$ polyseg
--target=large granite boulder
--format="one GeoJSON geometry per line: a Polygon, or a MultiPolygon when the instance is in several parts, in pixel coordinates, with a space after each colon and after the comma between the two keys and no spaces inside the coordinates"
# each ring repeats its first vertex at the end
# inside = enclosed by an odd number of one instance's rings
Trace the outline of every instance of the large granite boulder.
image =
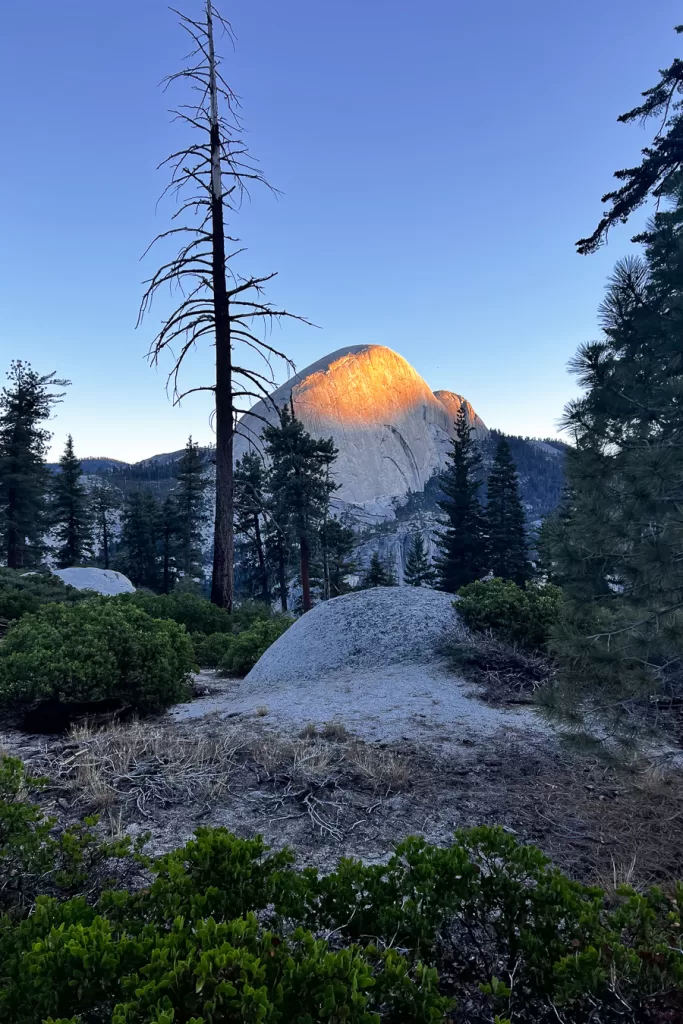
{"type": "Polygon", "coordinates": [[[268,649],[246,677],[246,683],[279,685],[287,682],[295,686],[304,680],[321,681],[330,680],[339,673],[386,669],[390,666],[425,665],[442,660],[444,641],[455,634],[468,632],[453,607],[453,595],[425,588],[401,587],[384,587],[351,593],[319,604],[300,618],[268,649]]]}
{"type": "Polygon", "coordinates": [[[89,567],[69,567],[71,568],[53,570],[54,575],[60,576],[64,583],[79,590],[90,590],[106,596],[112,596],[122,593],[135,592],[135,587],[127,577],[118,571],[89,567]]]}

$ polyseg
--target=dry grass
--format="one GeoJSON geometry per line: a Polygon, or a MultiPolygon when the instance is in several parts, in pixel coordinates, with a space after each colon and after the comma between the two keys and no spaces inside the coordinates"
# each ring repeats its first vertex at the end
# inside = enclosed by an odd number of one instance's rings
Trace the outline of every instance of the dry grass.
{"type": "Polygon", "coordinates": [[[120,804],[134,804],[143,815],[148,815],[153,806],[166,806],[186,800],[217,798],[226,788],[237,765],[236,755],[242,744],[237,730],[226,730],[216,736],[183,733],[172,727],[152,726],[146,723],[134,722],[95,732],[87,726],[73,729],[70,746],[56,760],[53,773],[67,782],[83,801],[100,809],[110,809],[120,804]]]}
{"type": "Polygon", "coordinates": [[[259,705],[255,710],[255,714],[259,717],[264,717],[268,715],[269,711],[268,707],[264,705],[259,705]]]}
{"type": "Polygon", "coordinates": [[[339,721],[328,721],[323,725],[322,736],[327,740],[339,742],[345,742],[351,737],[344,723],[339,721]]]}
{"type": "MultiPolygon", "coordinates": [[[[403,789],[410,780],[410,769],[408,761],[392,751],[358,741],[330,744],[325,734],[318,734],[315,728],[308,727],[298,739],[289,740],[272,733],[256,737],[250,745],[251,755],[267,779],[283,779],[297,784],[330,785],[339,786],[359,779],[380,788],[403,789]]],[[[344,730],[345,737],[350,740],[349,734],[344,730]]]]}

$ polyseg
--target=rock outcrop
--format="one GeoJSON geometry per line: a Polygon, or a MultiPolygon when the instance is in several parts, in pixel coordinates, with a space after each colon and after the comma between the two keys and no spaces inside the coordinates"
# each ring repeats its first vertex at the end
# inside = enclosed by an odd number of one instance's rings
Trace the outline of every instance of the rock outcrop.
{"type": "MultiPolygon", "coordinates": [[[[365,345],[340,349],[306,368],[272,393],[272,401],[279,409],[291,402],[297,416],[312,435],[322,437],[332,437],[340,453],[334,467],[334,477],[341,486],[336,496],[344,502],[360,504],[422,490],[432,475],[442,468],[458,410],[464,401],[470,423],[481,436],[487,433],[486,427],[465,399],[449,391],[432,392],[424,380],[404,358],[385,346],[365,345]]],[[[259,439],[263,421],[276,422],[274,406],[261,401],[240,420],[240,437],[236,439],[235,455],[238,459],[251,447],[259,449],[259,439]]]]}
{"type": "Polygon", "coordinates": [[[73,567],[53,570],[54,575],[60,577],[64,583],[79,590],[91,590],[102,595],[113,596],[122,593],[135,592],[135,587],[125,575],[115,570],[108,570],[92,567],[73,567]]]}

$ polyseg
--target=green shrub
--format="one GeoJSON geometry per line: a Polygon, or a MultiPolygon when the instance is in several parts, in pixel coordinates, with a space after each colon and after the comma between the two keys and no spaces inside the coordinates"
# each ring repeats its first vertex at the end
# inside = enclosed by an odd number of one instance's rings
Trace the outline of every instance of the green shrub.
{"type": "Polygon", "coordinates": [[[54,604],[43,607],[36,614],[25,615],[11,627],[0,645],[0,702],[6,705],[27,703],[40,699],[56,699],[63,702],[76,702],[118,698],[142,711],[160,710],[188,697],[188,675],[194,666],[194,654],[191,642],[184,629],[173,622],[154,619],[135,606],[124,605],[106,598],[92,598],[75,605],[54,604]]]}
{"type": "Polygon", "coordinates": [[[267,649],[289,628],[293,620],[284,615],[279,615],[267,620],[257,621],[248,629],[229,638],[230,642],[225,653],[218,663],[220,670],[228,674],[246,675],[267,649]]]}
{"type": "Polygon", "coordinates": [[[236,637],[229,633],[215,633],[207,636],[203,633],[193,633],[192,638],[197,664],[202,667],[216,668],[229,651],[236,637]]]}
{"type": "Polygon", "coordinates": [[[20,571],[6,568],[0,568],[0,620],[14,620],[20,618],[23,614],[36,612],[43,605],[56,602],[73,603],[83,600],[90,595],[65,584],[59,577],[47,572],[25,574],[20,571]]]}
{"type": "Polygon", "coordinates": [[[233,629],[233,619],[226,611],[218,607],[205,598],[192,593],[173,593],[166,595],[159,595],[144,591],[136,591],[135,593],[116,596],[115,601],[125,605],[132,605],[156,619],[170,620],[185,626],[188,633],[230,633],[233,629]]]}
{"type": "Polygon", "coordinates": [[[531,649],[540,649],[549,638],[551,627],[557,622],[561,592],[560,588],[551,584],[539,585],[531,583],[522,588],[511,581],[496,578],[486,581],[476,581],[460,589],[456,606],[458,612],[471,629],[477,631],[489,630],[509,641],[531,649]]]}
{"type": "MultiPolygon", "coordinates": [[[[48,880],[46,896],[34,885],[30,899],[0,920],[0,1019],[5,1024],[73,1022],[80,1024],[218,1024],[223,1021],[376,1024],[417,1024],[448,1020],[537,1024],[680,1020],[683,1007],[683,959],[680,948],[683,885],[667,896],[657,888],[644,895],[624,886],[609,907],[603,891],[568,880],[538,849],[520,845],[500,828],[481,827],[456,833],[452,847],[439,848],[413,837],[400,844],[385,865],[342,859],[334,872],[322,876],[312,867],[297,872],[290,851],[270,852],[259,837],[243,841],[223,829],[200,828],[187,845],[148,864],[151,882],[130,892],[125,886],[67,898],[48,880]]],[[[35,852],[36,843],[58,861],[61,840],[43,832],[36,838],[41,814],[28,806],[11,824],[11,849],[35,852]]],[[[9,809],[15,811],[23,778],[16,762],[0,759],[0,829],[9,809]]],[[[84,862],[92,843],[92,835],[71,836],[71,851],[84,862]]],[[[17,873],[17,858],[9,867],[0,859],[0,893],[17,873]]],[[[123,858],[126,848],[102,848],[98,854],[123,858]]]]}

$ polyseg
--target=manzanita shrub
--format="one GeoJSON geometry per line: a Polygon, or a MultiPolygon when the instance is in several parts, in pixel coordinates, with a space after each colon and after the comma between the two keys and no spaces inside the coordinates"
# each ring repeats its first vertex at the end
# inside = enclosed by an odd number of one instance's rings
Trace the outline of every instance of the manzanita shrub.
{"type": "Polygon", "coordinates": [[[199,665],[205,667],[216,667],[226,674],[244,675],[248,672],[272,643],[287,630],[294,620],[284,614],[274,614],[266,619],[257,619],[248,628],[233,634],[218,633],[207,636],[193,634],[196,658],[199,665]]]}
{"type": "Polygon", "coordinates": [[[29,572],[0,567],[0,621],[19,619],[23,614],[37,612],[44,604],[59,603],[76,603],[86,599],[90,595],[64,583],[61,578],[49,572],[29,572]]]}
{"type": "MultiPolygon", "coordinates": [[[[683,1020],[683,955],[680,936],[682,887],[667,895],[657,889],[642,895],[625,886],[609,906],[602,891],[569,880],[536,848],[520,845],[500,828],[483,827],[456,833],[452,846],[441,849],[414,837],[399,845],[384,866],[344,859],[330,875],[311,868],[297,871],[290,851],[271,852],[259,838],[241,840],[223,829],[202,828],[184,847],[153,861],[121,848],[103,848],[103,857],[142,861],[138,887],[88,887],[85,896],[59,890],[55,876],[39,876],[35,866],[60,856],[61,842],[43,828],[36,808],[17,814],[19,788],[25,785],[19,763],[5,758],[0,781],[0,843],[9,843],[10,857],[0,860],[0,885],[5,913],[0,922],[0,1019],[5,1024],[218,1024],[225,1022],[286,1022],[290,1024],[423,1024],[430,1021],[607,1024],[629,1021],[659,1022],[683,1020]],[[34,878],[49,878],[49,896],[32,887],[30,900],[5,897],[22,867],[34,878]],[[23,828],[28,842],[18,841],[23,828]]],[[[86,849],[93,847],[91,827],[82,841],[86,849]]]]}
{"type": "Polygon", "coordinates": [[[49,604],[23,617],[11,626],[0,645],[0,702],[5,705],[19,705],[42,699],[52,699],[64,702],[86,702],[117,698],[144,712],[162,709],[189,697],[188,679],[195,662],[193,646],[184,628],[173,621],[154,619],[137,607],[118,603],[109,598],[92,598],[73,605],[49,604]]]}
{"type": "Polygon", "coordinates": [[[553,584],[539,584],[531,582],[522,587],[512,581],[494,578],[486,581],[476,581],[461,588],[458,592],[457,610],[471,629],[477,631],[490,631],[505,640],[532,650],[542,649],[549,638],[551,629],[558,619],[562,590],[553,584]]]}

